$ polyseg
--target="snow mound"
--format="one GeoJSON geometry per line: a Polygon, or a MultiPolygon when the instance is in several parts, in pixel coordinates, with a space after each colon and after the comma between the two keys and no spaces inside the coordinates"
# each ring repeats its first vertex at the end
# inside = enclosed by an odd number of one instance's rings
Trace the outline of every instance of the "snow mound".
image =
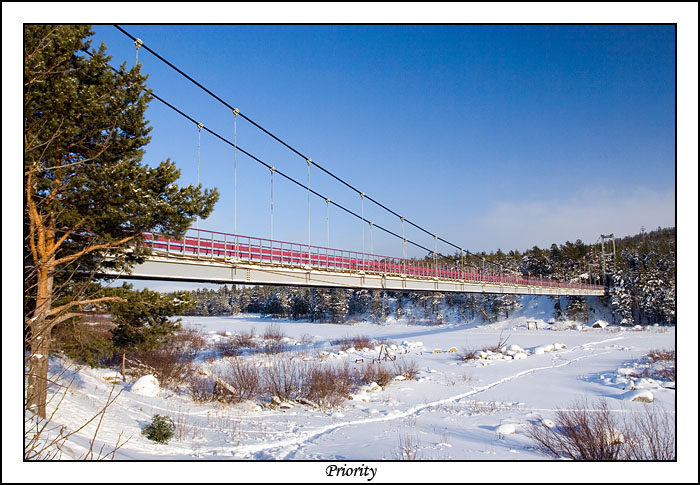
{"type": "Polygon", "coordinates": [[[652,392],[648,390],[636,390],[638,391],[633,391],[627,396],[630,401],[643,402],[653,402],[654,396],[652,392]]]}
{"type": "Polygon", "coordinates": [[[501,424],[495,431],[497,435],[501,436],[506,435],[513,434],[517,431],[516,430],[515,424],[511,423],[504,423],[506,424],[501,424]]]}
{"type": "Polygon", "coordinates": [[[606,444],[610,445],[615,444],[620,444],[625,442],[625,438],[622,432],[616,429],[606,429],[604,438],[606,442],[606,444]]]}
{"type": "Polygon", "coordinates": [[[595,328],[604,328],[608,326],[609,325],[608,322],[607,322],[603,320],[597,320],[597,321],[593,323],[592,327],[595,328]]]}
{"type": "Polygon", "coordinates": [[[369,402],[370,400],[369,396],[364,392],[359,392],[361,393],[351,394],[349,397],[350,400],[365,402],[369,402]]]}
{"type": "Polygon", "coordinates": [[[534,354],[544,354],[545,352],[549,352],[555,350],[555,346],[552,344],[546,344],[548,345],[544,345],[536,347],[533,351],[534,354]]]}
{"type": "Polygon", "coordinates": [[[149,375],[145,375],[138,379],[131,387],[130,391],[133,393],[144,396],[154,397],[158,395],[159,391],[159,381],[154,375],[150,374],[149,375]]]}
{"type": "Polygon", "coordinates": [[[542,425],[543,425],[549,428],[553,428],[555,427],[555,423],[551,420],[546,418],[541,420],[542,425]]]}

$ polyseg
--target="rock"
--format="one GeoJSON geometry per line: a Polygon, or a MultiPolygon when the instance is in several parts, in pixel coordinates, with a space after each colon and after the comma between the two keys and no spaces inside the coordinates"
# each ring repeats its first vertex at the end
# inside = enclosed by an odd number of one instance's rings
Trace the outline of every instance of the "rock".
{"type": "Polygon", "coordinates": [[[512,345],[510,345],[510,350],[514,352],[524,352],[524,349],[518,345],[514,344],[512,345]]]}
{"type": "Polygon", "coordinates": [[[597,321],[593,323],[592,327],[595,328],[604,328],[608,326],[608,322],[601,320],[597,320],[597,321]]]}
{"type": "Polygon", "coordinates": [[[456,347],[452,347],[448,349],[448,353],[455,353],[457,352],[457,348],[456,347]]]}
{"type": "Polygon", "coordinates": [[[278,407],[281,409],[290,409],[294,407],[295,406],[291,403],[287,401],[284,401],[280,403],[278,407]]]}
{"type": "Polygon", "coordinates": [[[559,350],[567,348],[568,347],[564,344],[559,343],[555,343],[554,346],[554,350],[559,350]]]}
{"type": "Polygon", "coordinates": [[[513,359],[516,360],[526,359],[527,358],[527,354],[523,352],[518,352],[513,355],[513,359]]]}
{"type": "Polygon", "coordinates": [[[394,377],[393,380],[400,381],[406,380],[406,377],[402,375],[398,375],[394,377]]]}

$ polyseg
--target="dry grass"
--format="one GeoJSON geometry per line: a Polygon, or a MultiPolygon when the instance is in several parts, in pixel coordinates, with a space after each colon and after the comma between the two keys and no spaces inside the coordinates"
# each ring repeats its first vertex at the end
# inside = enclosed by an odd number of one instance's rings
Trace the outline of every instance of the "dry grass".
{"type": "Polygon", "coordinates": [[[556,427],[552,428],[539,424],[531,424],[526,430],[526,435],[532,439],[542,451],[551,456],[576,460],[597,461],[632,460],[675,460],[675,437],[673,420],[667,411],[650,406],[644,408],[644,413],[635,415],[630,419],[616,419],[602,398],[592,408],[585,400],[574,402],[570,409],[556,411],[556,427]]]}

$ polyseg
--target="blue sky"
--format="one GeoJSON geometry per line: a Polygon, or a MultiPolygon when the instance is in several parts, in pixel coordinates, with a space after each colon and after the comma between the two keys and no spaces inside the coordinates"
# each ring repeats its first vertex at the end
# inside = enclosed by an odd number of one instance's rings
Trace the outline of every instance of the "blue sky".
{"type": "MultiPolygon", "coordinates": [[[[273,25],[161,26],[123,25],[125,29],[228,102],[314,160],[390,208],[448,240],[473,251],[522,249],[579,239],[592,243],[600,233],[624,235],[675,223],[675,30],[674,26],[376,26],[277,26],[273,25]]],[[[233,117],[229,110],[141,48],[138,56],[153,91],[221,135],[233,140],[233,117]]],[[[196,181],[197,127],[154,100],[146,115],[154,129],[145,160],[153,164],[170,156],[182,170],[182,184],[196,181]]],[[[266,168],[238,154],[238,233],[262,237],[270,237],[270,175],[266,168]]],[[[217,186],[222,194],[214,214],[199,227],[226,232],[233,232],[233,148],[202,132],[200,179],[205,187],[217,186]]],[[[274,239],[303,242],[307,240],[307,194],[302,190],[275,176],[274,239]]],[[[307,164],[301,159],[239,118],[238,145],[305,184],[307,164]]],[[[330,208],[331,246],[358,250],[362,248],[361,221],[330,208]]],[[[136,61],[134,43],[111,25],[95,25],[94,43],[105,42],[116,63],[136,61]]],[[[360,213],[360,197],[312,167],[311,188],[360,213]]],[[[312,244],[327,245],[325,202],[311,197],[312,244]]],[[[372,242],[365,226],[365,249],[381,254],[401,255],[401,242],[374,229],[372,242]]],[[[365,200],[365,217],[400,234],[400,221],[365,200]]],[[[406,237],[432,249],[432,238],[406,225],[406,237]]],[[[454,252],[449,246],[440,245],[439,252],[454,252]]]]}

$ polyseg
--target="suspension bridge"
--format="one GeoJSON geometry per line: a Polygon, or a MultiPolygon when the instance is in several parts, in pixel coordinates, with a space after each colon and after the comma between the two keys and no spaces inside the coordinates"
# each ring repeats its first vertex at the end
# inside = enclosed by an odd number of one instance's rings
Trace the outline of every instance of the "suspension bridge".
{"type": "Polygon", "coordinates": [[[135,42],[137,64],[139,48],[146,50],[229,109],[233,116],[233,142],[214,131],[154,93],[153,97],[197,127],[197,185],[199,178],[201,131],[207,132],[233,148],[234,200],[233,234],[200,229],[198,219],[197,226],[188,230],[183,238],[175,239],[156,233],[145,234],[145,243],[151,250],[151,256],[128,275],[105,272],[103,276],[208,283],[253,284],[375,289],[403,291],[428,291],[509,294],[603,296],[606,292],[605,286],[534,278],[505,273],[492,264],[473,267],[464,264],[464,254],[473,254],[417,224],[389,208],[303,154],[219,97],[119,26],[114,26],[135,42]],[[270,170],[270,239],[240,235],[237,230],[237,161],[236,156],[238,152],[270,170]],[[362,252],[311,245],[310,201],[312,196],[324,199],[327,210],[331,205],[360,220],[362,233],[362,252]],[[273,239],[273,182],[275,174],[303,189],[307,194],[308,243],[288,242],[273,239]],[[303,159],[307,168],[307,183],[298,181],[241,147],[237,142],[236,122],[240,117],[303,159]],[[312,166],[357,194],[360,200],[361,210],[359,214],[312,189],[310,182],[310,171],[312,166]],[[403,241],[403,257],[383,256],[365,252],[365,227],[371,233],[375,228],[403,241]],[[365,218],[364,210],[365,199],[398,219],[401,225],[401,235],[365,218]],[[453,264],[438,263],[437,242],[445,244],[459,251],[461,259],[453,264]],[[430,249],[405,237],[406,224],[430,236],[434,242],[434,248],[430,249]],[[432,261],[407,258],[407,243],[432,255],[432,261]]]}

